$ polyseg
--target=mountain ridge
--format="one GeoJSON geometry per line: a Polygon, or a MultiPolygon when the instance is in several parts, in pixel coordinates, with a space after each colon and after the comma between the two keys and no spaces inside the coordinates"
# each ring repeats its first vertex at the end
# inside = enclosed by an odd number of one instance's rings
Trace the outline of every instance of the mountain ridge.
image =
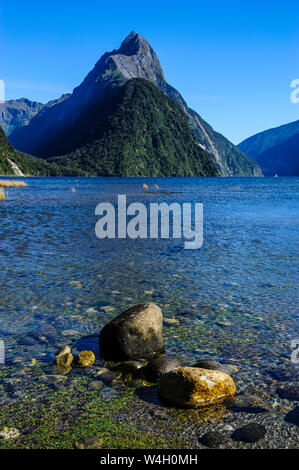
{"type": "Polygon", "coordinates": [[[253,157],[258,162],[266,176],[272,176],[276,174],[283,176],[299,176],[299,119],[290,123],[284,124],[258,133],[242,141],[238,146],[244,151],[253,157]]]}
{"type": "Polygon", "coordinates": [[[97,175],[108,176],[217,176],[218,172],[211,156],[199,146],[194,132],[189,126],[187,117],[181,108],[149,80],[135,78],[128,81],[105,101],[99,104],[93,112],[100,117],[94,125],[88,142],[68,155],[50,158],[47,162],[53,162],[61,166],[65,165],[82,169],[89,176],[97,175]]]}
{"type": "MultiPolygon", "coordinates": [[[[221,175],[226,176],[262,176],[261,170],[255,161],[245,154],[203,120],[197,113],[189,108],[179,92],[167,83],[159,60],[151,46],[145,38],[135,32],[131,32],[122,43],[119,49],[115,49],[102,55],[93,68],[78,87],[74,88],[73,93],[63,101],[49,108],[44,108],[42,112],[33,118],[28,126],[15,130],[10,137],[12,143],[17,148],[40,157],[49,158],[76,150],[64,145],[57,146],[54,142],[63,142],[62,135],[70,131],[82,114],[86,113],[89,107],[102,100],[106,93],[110,93],[115,89],[119,88],[132,78],[141,78],[151,81],[182,108],[187,115],[191,126],[195,131],[199,144],[212,156],[221,175]]],[[[79,141],[81,145],[80,136],[74,133],[74,145],[79,141]]]]}

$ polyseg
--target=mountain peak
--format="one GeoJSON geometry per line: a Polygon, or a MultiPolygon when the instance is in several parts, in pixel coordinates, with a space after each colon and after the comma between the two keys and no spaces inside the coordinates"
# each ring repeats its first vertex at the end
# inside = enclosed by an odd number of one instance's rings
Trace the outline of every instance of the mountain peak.
{"type": "Polygon", "coordinates": [[[136,78],[143,78],[151,81],[158,85],[165,82],[164,74],[158,58],[155,52],[147,40],[142,36],[134,31],[132,31],[124,40],[118,50],[111,52],[108,56],[116,66],[117,70],[127,79],[136,78]]]}
{"type": "Polygon", "coordinates": [[[152,49],[150,45],[146,39],[142,36],[134,31],[132,31],[124,40],[121,45],[117,53],[129,56],[134,55],[136,55],[140,49],[143,49],[144,51],[152,49]]]}

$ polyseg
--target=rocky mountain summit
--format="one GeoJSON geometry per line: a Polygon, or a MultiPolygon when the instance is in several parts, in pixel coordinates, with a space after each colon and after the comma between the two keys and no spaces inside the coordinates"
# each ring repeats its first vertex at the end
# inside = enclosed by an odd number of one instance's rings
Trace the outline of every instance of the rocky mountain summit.
{"type": "Polygon", "coordinates": [[[179,92],[167,83],[158,58],[149,43],[139,34],[131,32],[122,43],[119,49],[104,54],[79,86],[73,90],[72,94],[66,95],[64,99],[46,107],[32,119],[29,125],[15,130],[10,137],[11,142],[19,149],[43,158],[48,158],[59,155],[64,155],[74,151],[87,142],[90,137],[85,128],[82,134],[78,133],[77,122],[92,109],[111,96],[115,90],[121,87],[129,80],[133,78],[142,78],[152,82],[181,107],[188,117],[190,125],[194,130],[200,146],[211,155],[221,175],[228,176],[262,176],[262,172],[256,162],[245,154],[220,134],[216,132],[194,111],[189,108],[179,92]],[[66,142],[64,138],[65,133],[72,137],[66,142]]]}

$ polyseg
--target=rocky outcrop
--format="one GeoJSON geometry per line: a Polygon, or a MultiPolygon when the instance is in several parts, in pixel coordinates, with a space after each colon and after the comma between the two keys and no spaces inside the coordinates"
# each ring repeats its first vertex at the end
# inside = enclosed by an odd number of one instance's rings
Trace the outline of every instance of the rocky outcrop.
{"type": "Polygon", "coordinates": [[[127,310],[108,323],[100,332],[99,339],[100,352],[106,360],[115,361],[123,361],[133,359],[148,358],[160,353],[164,353],[164,342],[162,334],[162,330],[163,316],[160,308],[153,303],[144,303],[133,307],[127,310]]]}
{"type": "Polygon", "coordinates": [[[214,404],[219,403],[229,398],[233,397],[236,392],[236,387],[232,378],[228,375],[222,372],[190,367],[181,367],[161,376],[158,385],[158,390],[161,398],[171,404],[181,407],[188,407],[192,408],[208,406],[214,404]]]}

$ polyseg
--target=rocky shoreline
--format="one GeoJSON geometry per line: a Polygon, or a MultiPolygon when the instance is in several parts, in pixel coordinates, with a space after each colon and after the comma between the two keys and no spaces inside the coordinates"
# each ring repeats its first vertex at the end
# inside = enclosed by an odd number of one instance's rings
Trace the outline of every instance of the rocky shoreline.
{"type": "MultiPolygon", "coordinates": [[[[146,441],[149,447],[164,447],[163,441],[153,436],[168,436],[164,446],[171,448],[205,447],[216,448],[254,448],[297,447],[298,406],[294,406],[298,400],[298,382],[285,383],[279,386],[273,381],[268,389],[248,383],[247,375],[234,364],[225,364],[212,360],[203,359],[187,365],[164,349],[163,324],[167,326],[167,320],[163,322],[162,312],[156,305],[149,303],[133,307],[110,322],[101,330],[99,345],[107,344],[103,336],[112,328],[118,330],[119,344],[123,344],[126,354],[122,360],[106,360],[102,355],[105,350],[109,358],[111,351],[102,347],[100,356],[93,350],[77,350],[72,354],[73,345],[62,346],[56,353],[55,366],[45,374],[36,362],[3,378],[3,383],[18,384],[17,400],[3,401],[0,423],[0,448],[24,446],[24,441],[30,447],[47,445],[47,438],[52,439],[50,431],[44,431],[43,445],[35,433],[36,424],[26,426],[27,415],[18,408],[17,401],[30,408],[28,415],[32,412],[48,415],[42,405],[45,395],[55,410],[61,409],[65,429],[72,428],[77,421],[77,412],[61,406],[60,401],[71,398],[74,407],[82,406],[88,406],[91,399],[93,412],[99,407],[112,417],[117,403],[117,414],[109,424],[109,429],[118,429],[121,435],[121,422],[130,423],[131,434],[140,436],[138,443],[114,442],[101,429],[108,425],[95,416],[80,428],[81,439],[75,439],[76,432],[58,444],[64,447],[90,448],[95,446],[110,447],[112,443],[119,448],[142,447],[146,441]],[[22,395],[22,384],[34,376],[40,391],[35,390],[35,399],[22,395]],[[210,400],[216,396],[220,401],[210,400]]],[[[116,338],[110,344],[115,353],[116,338]]],[[[52,421],[47,417],[49,429],[52,421]]]]}

